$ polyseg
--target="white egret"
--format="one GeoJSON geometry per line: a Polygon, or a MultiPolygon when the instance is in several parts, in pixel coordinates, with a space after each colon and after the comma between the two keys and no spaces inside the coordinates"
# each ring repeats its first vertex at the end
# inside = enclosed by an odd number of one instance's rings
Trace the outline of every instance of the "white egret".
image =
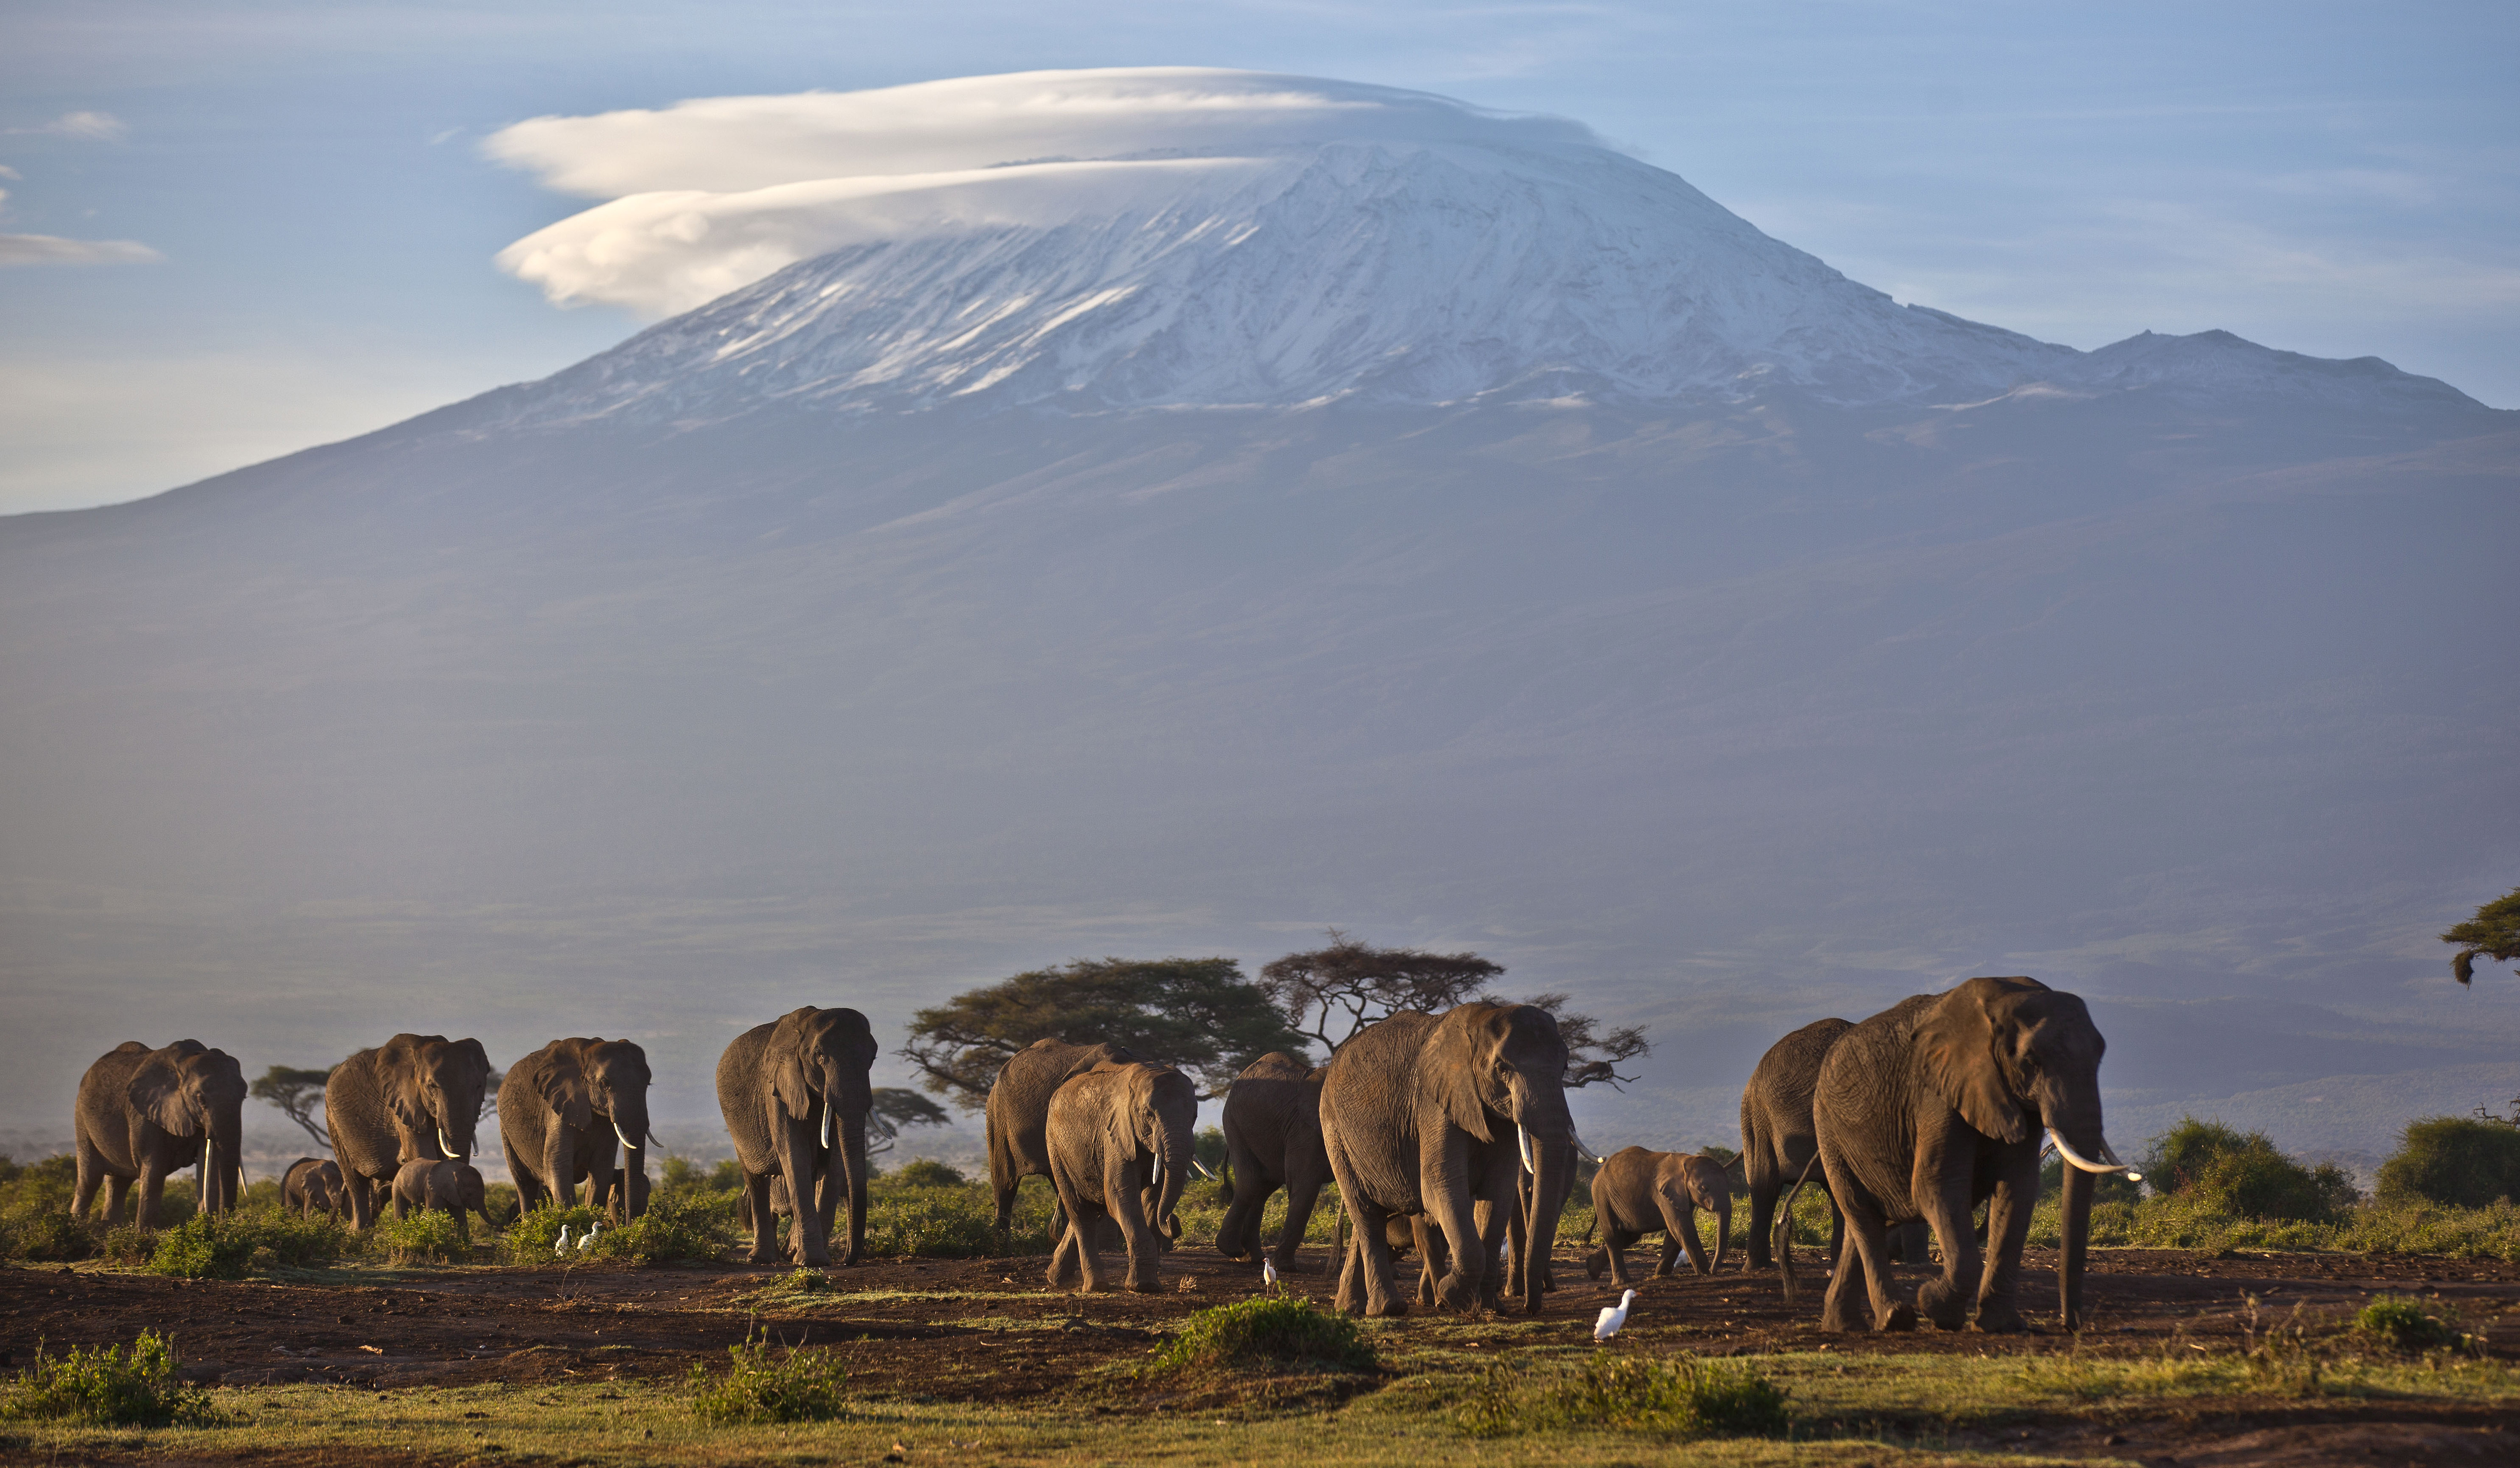
{"type": "Polygon", "coordinates": [[[1274,1291],[1279,1287],[1280,1277],[1272,1260],[1264,1255],[1263,1260],[1263,1278],[1264,1286],[1274,1291]]]}
{"type": "Polygon", "coordinates": [[[1606,1341],[1617,1334],[1624,1326],[1637,1292],[1628,1288],[1617,1306],[1604,1308],[1600,1311],[1593,1335],[1597,1342],[1606,1341]]]}
{"type": "Polygon", "coordinates": [[[600,1223],[590,1223],[586,1233],[581,1237],[576,1246],[579,1252],[585,1252],[593,1245],[600,1229],[600,1223]]]}

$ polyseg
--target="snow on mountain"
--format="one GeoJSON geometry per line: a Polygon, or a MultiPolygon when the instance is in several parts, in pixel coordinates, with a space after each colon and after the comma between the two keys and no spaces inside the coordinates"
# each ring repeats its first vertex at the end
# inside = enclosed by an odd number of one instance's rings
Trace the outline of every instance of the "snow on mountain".
{"type": "Polygon", "coordinates": [[[1586,399],[1728,401],[1785,386],[1838,406],[1977,402],[2039,383],[2068,391],[2182,390],[2465,402],[2455,391],[2373,362],[2338,364],[2269,352],[2227,334],[2131,340],[2090,355],[1893,299],[1763,234],[1675,175],[1609,149],[1575,123],[1491,114],[1442,98],[1306,78],[1166,69],[1022,74],[836,96],[715,100],[662,112],[538,120],[500,135],[500,154],[578,191],[637,190],[518,242],[501,261],[562,299],[602,299],[685,313],[503,405],[512,421],[720,420],[772,402],[833,410],[922,408],[959,400],[1071,411],[1586,399]]]}

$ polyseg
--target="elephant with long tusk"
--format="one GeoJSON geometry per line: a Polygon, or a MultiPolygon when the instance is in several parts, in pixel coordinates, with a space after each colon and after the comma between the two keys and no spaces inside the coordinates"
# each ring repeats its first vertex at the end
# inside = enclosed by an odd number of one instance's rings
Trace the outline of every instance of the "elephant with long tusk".
{"type": "Polygon", "coordinates": [[[334,1069],[326,1085],[326,1123],[343,1178],[353,1227],[365,1229],[387,1199],[402,1165],[413,1160],[469,1162],[474,1150],[477,1124],[492,1069],[479,1041],[404,1033],[378,1047],[359,1050],[334,1069]]]}
{"type": "Polygon", "coordinates": [[[501,1142],[521,1209],[532,1210],[550,1199],[566,1208],[575,1204],[574,1184],[588,1182],[590,1203],[622,1223],[646,1212],[649,1188],[643,1144],[649,1126],[648,1095],[652,1075],[643,1047],[632,1042],[581,1037],[553,1041],[514,1064],[499,1089],[497,1104],[501,1142]],[[615,1140],[623,1149],[616,1174],[615,1140]]]}
{"type": "Polygon", "coordinates": [[[721,1057],[716,1077],[719,1099],[744,1179],[745,1206],[753,1225],[752,1262],[768,1263],[778,1256],[770,1179],[784,1176],[793,1196],[794,1212],[788,1251],[796,1265],[855,1265],[864,1255],[869,1178],[867,1132],[874,1094],[868,1076],[878,1051],[864,1014],[852,1008],[806,1006],[738,1036],[721,1057]],[[842,1194],[848,1203],[846,1243],[834,1260],[830,1242],[842,1194]]]}
{"type": "Polygon", "coordinates": [[[248,1092],[239,1063],[226,1052],[189,1039],[154,1049],[138,1042],[126,1042],[94,1062],[80,1081],[75,1111],[76,1175],[72,1204],[73,1217],[85,1217],[101,1185],[105,1188],[109,1221],[120,1222],[127,1191],[138,1184],[133,1223],[154,1227],[164,1181],[187,1165],[195,1168],[197,1204],[204,1214],[234,1209],[241,1189],[241,1111],[248,1092]]]}
{"type": "Polygon", "coordinates": [[[2025,977],[1979,977],[1940,995],[1918,995],[1851,1028],[1829,1047],[1812,1100],[1818,1159],[1844,1216],[1851,1254],[1841,1253],[1822,1310],[1822,1329],[1858,1329],[1858,1292],[1868,1295],[1873,1329],[1907,1329],[1921,1315],[1948,1330],[1968,1324],[1974,1289],[1976,1326],[1989,1332],[2027,1328],[2015,1296],[2021,1252],[2038,1197],[2042,1136],[2052,1137],[2065,1161],[2058,1275],[2060,1316],[2068,1328],[2079,1328],[2094,1175],[2125,1171],[2104,1137],[2097,1073],[2106,1045],[2082,1000],[2025,977]],[[1917,1218],[1929,1223],[1943,1249],[1943,1272],[1920,1287],[1914,1310],[1890,1298],[1886,1226],[1917,1218]],[[1976,1204],[1990,1201],[1984,1269],[1972,1223],[1976,1204]]]}

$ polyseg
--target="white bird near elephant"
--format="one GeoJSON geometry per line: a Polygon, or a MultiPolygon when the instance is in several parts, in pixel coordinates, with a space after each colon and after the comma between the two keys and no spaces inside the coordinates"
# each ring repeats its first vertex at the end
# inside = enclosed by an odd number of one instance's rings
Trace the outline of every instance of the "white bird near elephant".
{"type": "Polygon", "coordinates": [[[586,1232],[579,1240],[576,1246],[579,1252],[585,1252],[593,1245],[600,1230],[600,1223],[591,1223],[586,1232]]]}
{"type": "Polygon", "coordinates": [[[1280,1276],[1272,1260],[1263,1256],[1263,1286],[1273,1291],[1279,1288],[1280,1276]]]}
{"type": "Polygon", "coordinates": [[[570,1239],[569,1226],[564,1223],[561,1227],[555,1247],[555,1254],[564,1256],[570,1247],[570,1239]]]}
{"type": "Polygon", "coordinates": [[[1594,1339],[1598,1342],[1604,1342],[1618,1334],[1625,1324],[1637,1293],[1636,1289],[1627,1289],[1617,1307],[1603,1307],[1599,1313],[1594,1331],[1594,1339]]]}

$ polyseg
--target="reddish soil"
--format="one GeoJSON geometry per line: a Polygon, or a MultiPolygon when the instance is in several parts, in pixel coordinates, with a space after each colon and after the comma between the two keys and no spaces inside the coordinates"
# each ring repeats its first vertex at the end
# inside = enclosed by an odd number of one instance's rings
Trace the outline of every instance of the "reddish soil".
{"type": "MultiPolygon", "coordinates": [[[[172,1332],[191,1377],[236,1386],[309,1380],[366,1386],[677,1377],[742,1338],[756,1304],[760,1325],[783,1342],[841,1347],[860,1387],[935,1400],[1015,1401],[1066,1394],[1090,1367],[1141,1355],[1194,1310],[1258,1292],[1257,1271],[1191,1246],[1164,1260],[1162,1294],[1040,1297],[1043,1260],[887,1262],[832,1272],[833,1294],[750,1299],[787,1269],[742,1266],[428,1271],[388,1285],[193,1282],[62,1266],[0,1269],[0,1364],[23,1365],[41,1339],[55,1348],[129,1340],[143,1327],[172,1332]],[[955,1299],[901,1298],[899,1292],[943,1292],[955,1299]],[[1008,1331],[993,1322],[1057,1326],[1008,1331]]],[[[2379,1291],[2420,1295],[2452,1308],[2497,1357],[2520,1359],[2520,1266],[2295,1255],[2208,1260],[2178,1252],[2111,1251],[2096,1255],[2087,1286],[2098,1322],[2082,1350],[2150,1355],[2190,1342],[2236,1348],[2250,1328],[2249,1295],[2262,1328],[2291,1315],[2328,1327],[2379,1291]]],[[[2118,1454],[2151,1463],[2520,1462],[2520,1413],[2394,1412],[2383,1402],[2327,1413],[2320,1426],[2296,1410],[2276,1421],[2141,1422],[2116,1431],[2078,1425],[1972,1438],[1970,1446],[2118,1454]]],[[[1808,1274],[1801,1302],[1785,1304],[1775,1273],[1645,1280],[1628,1328],[1642,1341],[1715,1355],[1823,1348],[1848,1353],[2055,1351],[2058,1338],[1921,1330],[1894,1336],[1827,1336],[1816,1330],[1819,1281],[1808,1274]]],[[[1541,1318],[1579,1341],[1611,1290],[1587,1280],[1571,1249],[1541,1318]]],[[[1462,1315],[1414,1313],[1410,1330],[1441,1331],[1446,1348],[1480,1353],[1530,1339],[1518,1332],[1481,1341],[1462,1315]]],[[[2034,1250],[2025,1264],[2025,1304],[2053,1318],[2052,1256],[2034,1250]]],[[[1329,1282],[1315,1272],[1288,1281],[1327,1300],[1329,1282]]],[[[1928,1271],[1905,1269],[1904,1295],[1928,1271]]],[[[1636,1250],[1631,1264],[1650,1268],[1650,1250],[1636,1250]]]]}

